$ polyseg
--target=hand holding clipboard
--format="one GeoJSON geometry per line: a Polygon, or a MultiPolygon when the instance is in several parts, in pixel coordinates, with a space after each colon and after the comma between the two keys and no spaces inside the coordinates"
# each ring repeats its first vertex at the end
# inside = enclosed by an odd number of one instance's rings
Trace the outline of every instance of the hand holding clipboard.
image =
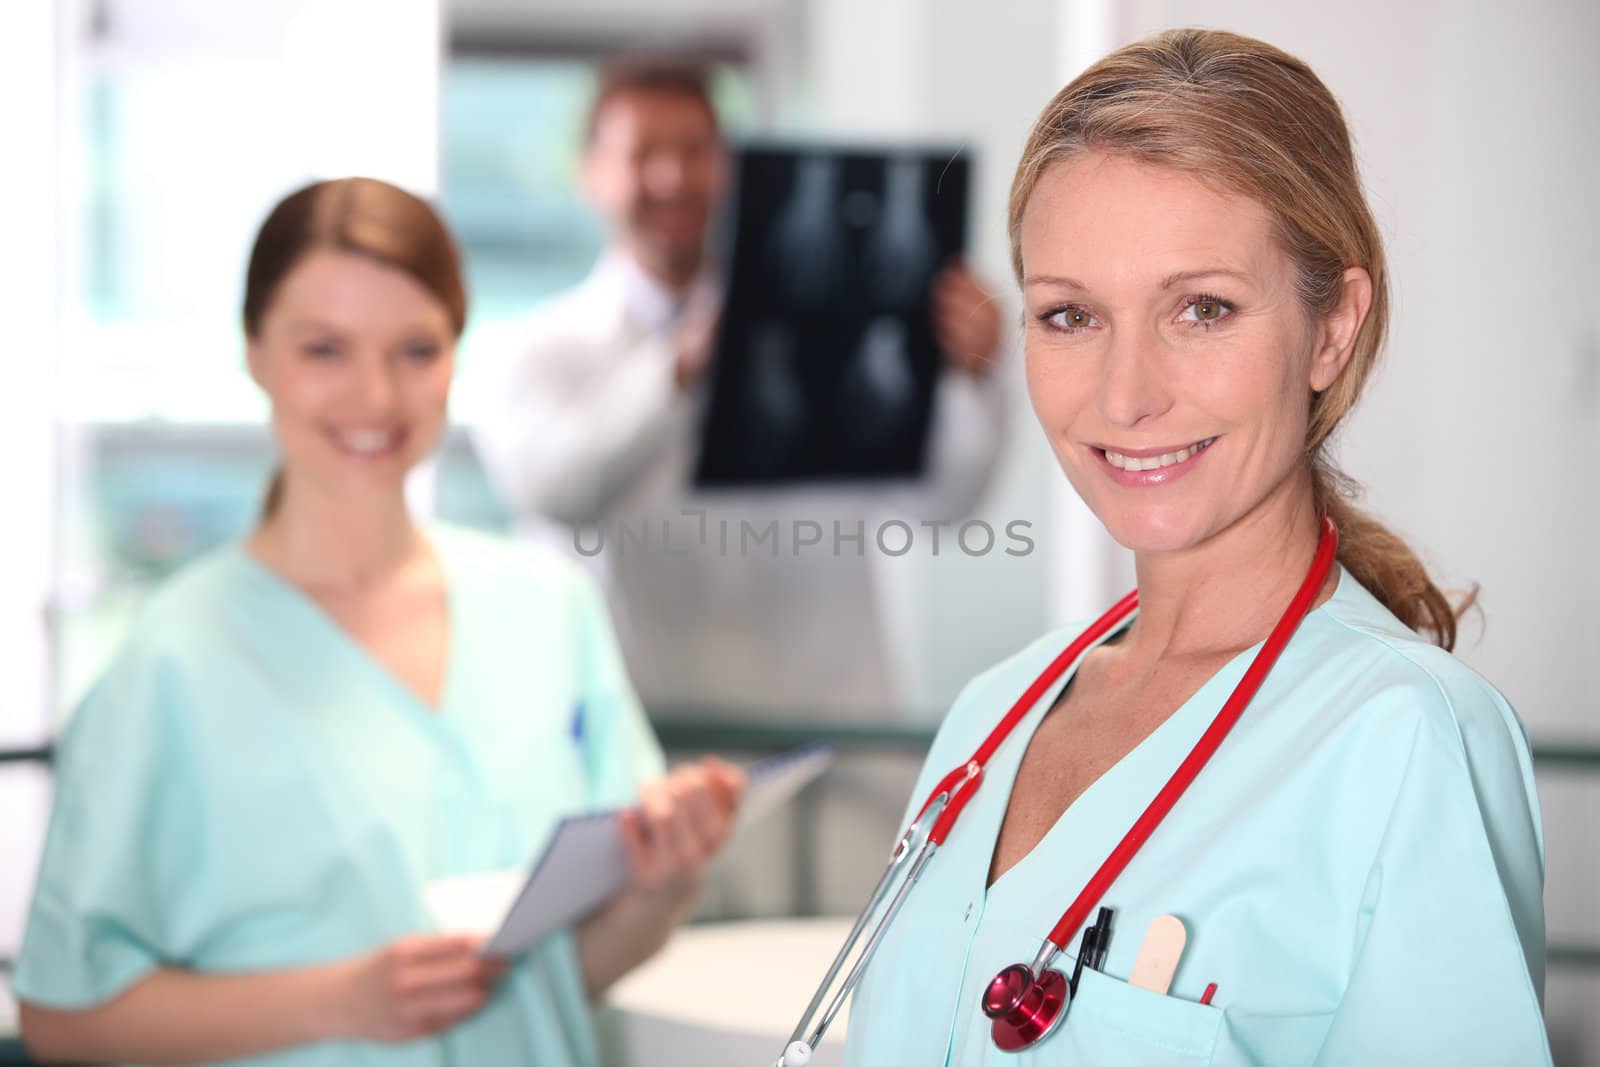
{"type": "MultiPolygon", "coordinates": [[[[424,899],[440,930],[492,933],[482,951],[488,955],[513,955],[523,952],[552,931],[569,926],[604,903],[629,883],[630,865],[620,832],[621,811],[610,811],[565,818],[559,822],[531,872],[516,870],[461,876],[432,881],[424,889],[424,899]]],[[[796,749],[746,768],[746,787],[732,833],[737,834],[783,804],[822,773],[834,761],[833,747],[819,744],[796,749]]]]}

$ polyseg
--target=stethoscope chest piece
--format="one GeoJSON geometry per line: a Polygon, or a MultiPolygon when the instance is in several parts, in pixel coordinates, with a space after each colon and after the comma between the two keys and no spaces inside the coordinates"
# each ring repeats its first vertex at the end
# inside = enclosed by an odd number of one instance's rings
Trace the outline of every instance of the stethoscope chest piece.
{"type": "Polygon", "coordinates": [[[1047,968],[1036,978],[1028,964],[1017,963],[998,973],[990,982],[983,997],[983,1010],[990,1019],[993,1040],[999,1049],[1010,1052],[1019,1051],[1036,1043],[1053,1031],[1065,1016],[1071,1000],[1070,986],[1067,978],[1058,970],[1047,968]]]}

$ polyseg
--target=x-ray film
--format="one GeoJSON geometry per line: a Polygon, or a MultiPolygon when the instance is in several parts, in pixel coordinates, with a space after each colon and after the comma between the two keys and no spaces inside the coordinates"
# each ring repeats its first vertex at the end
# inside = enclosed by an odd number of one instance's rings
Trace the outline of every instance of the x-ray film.
{"type": "Polygon", "coordinates": [[[739,150],[728,286],[718,330],[696,480],[703,487],[916,477],[923,472],[935,387],[945,360],[935,344],[929,291],[936,272],[964,250],[970,161],[961,149],[788,147],[762,145],[739,150]]]}

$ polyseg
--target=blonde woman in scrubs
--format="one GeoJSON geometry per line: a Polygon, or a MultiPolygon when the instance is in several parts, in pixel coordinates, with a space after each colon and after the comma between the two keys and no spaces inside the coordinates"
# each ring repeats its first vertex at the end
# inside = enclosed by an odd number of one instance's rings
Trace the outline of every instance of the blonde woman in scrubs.
{"type": "Polygon", "coordinates": [[[663,776],[662,757],[622,670],[599,595],[569,564],[464,531],[416,523],[405,508],[404,476],[438,444],[466,302],[455,248],[440,221],[423,201],[379,181],[352,179],[311,185],[282,201],[262,226],[249,266],[244,311],[250,372],[269,397],[282,461],[262,524],[245,540],[193,565],[155,596],[135,634],[75,715],[60,750],[55,807],[15,981],[25,1043],[40,1059],[172,1065],[223,1060],[282,1066],[596,1064],[589,1000],[656,949],[692,905],[700,873],[725,836],[742,782],[736,771],[711,761],[663,776]],[[560,815],[628,805],[625,832],[637,881],[598,912],[513,960],[483,959],[478,938],[433,931],[420,891],[434,877],[528,865],[560,815]]]}
{"type": "MultiPolygon", "coordinates": [[[[1551,1062],[1540,1011],[1544,960],[1541,833],[1528,747],[1515,713],[1492,686],[1450,654],[1458,615],[1403,542],[1350,504],[1326,444],[1369,378],[1389,314],[1383,247],[1359,184],[1348,133],[1336,101],[1305,64],[1261,42],[1223,33],[1182,29],[1137,42],[1100,61],[1058,94],[1036,123],[1013,184],[1009,230],[1025,303],[1026,381],[1039,422],[1074,488],[1136,560],[1140,610],[1045,694],[988,765],[981,787],[888,932],[851,1009],[847,1061],[853,1065],[1433,1065],[1501,1067],[1551,1062]],[[1031,961],[1058,918],[1196,744],[1309,571],[1324,514],[1342,533],[1337,562],[1279,661],[1214,757],[1099,902],[1115,910],[1110,947],[1100,971],[1087,969],[1060,1028],[1020,1054],[998,1051],[980,1001],[991,978],[1008,965],[1031,961]],[[1149,923],[1170,913],[1189,935],[1164,995],[1128,982],[1149,923]]],[[[1084,627],[1055,632],[968,684],[944,723],[913,799],[918,808],[938,778],[964,762],[1032,680],[1084,627]]],[[[1081,928],[1055,964],[1071,972],[1081,928]]]]}

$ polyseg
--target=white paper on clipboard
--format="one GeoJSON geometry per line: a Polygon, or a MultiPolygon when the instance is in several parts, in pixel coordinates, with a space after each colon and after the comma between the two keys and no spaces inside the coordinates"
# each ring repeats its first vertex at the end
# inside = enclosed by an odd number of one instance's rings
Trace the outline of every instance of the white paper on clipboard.
{"type": "Polygon", "coordinates": [[[760,762],[746,769],[746,790],[735,819],[733,834],[737,835],[747,827],[787,802],[805,786],[822,774],[836,757],[833,747],[823,742],[800,747],[760,762]]]}
{"type": "MultiPolygon", "coordinates": [[[[514,955],[524,951],[553,930],[569,926],[610,898],[628,882],[628,864],[618,831],[618,812],[612,811],[561,819],[531,873],[519,869],[438,879],[424,886],[424,900],[439,930],[490,935],[483,951],[489,955],[514,955]]],[[[813,744],[787,752],[746,768],[746,788],[734,826],[735,835],[782,805],[823,772],[835,757],[831,745],[813,744]]]]}

